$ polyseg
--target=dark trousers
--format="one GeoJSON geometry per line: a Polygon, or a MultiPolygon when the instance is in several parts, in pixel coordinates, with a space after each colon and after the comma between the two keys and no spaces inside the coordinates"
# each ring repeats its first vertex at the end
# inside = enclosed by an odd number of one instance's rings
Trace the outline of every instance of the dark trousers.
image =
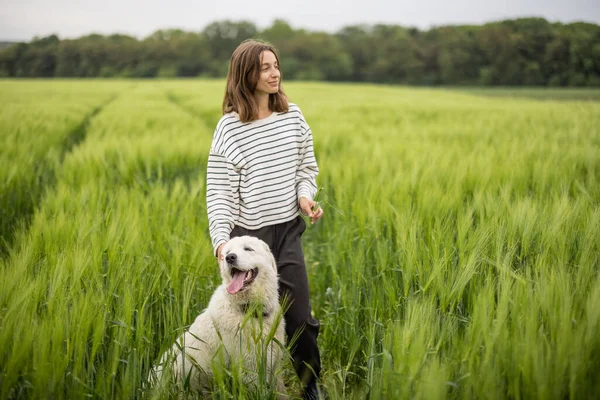
{"type": "Polygon", "coordinates": [[[311,316],[308,281],[300,237],[307,227],[304,220],[299,216],[293,220],[279,224],[264,227],[257,230],[249,230],[235,225],[230,237],[242,236],[246,235],[256,237],[268,244],[276,260],[279,277],[279,295],[282,302],[287,298],[287,310],[284,315],[286,332],[288,342],[296,338],[292,343],[291,354],[295,370],[304,386],[316,378],[320,377],[321,366],[317,338],[319,331],[319,322],[311,316]]]}

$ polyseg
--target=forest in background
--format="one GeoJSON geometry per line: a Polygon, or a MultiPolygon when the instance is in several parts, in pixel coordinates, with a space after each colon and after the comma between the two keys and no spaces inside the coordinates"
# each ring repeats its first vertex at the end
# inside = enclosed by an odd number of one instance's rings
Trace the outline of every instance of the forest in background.
{"type": "Polygon", "coordinates": [[[347,26],[334,33],[295,29],[283,20],[276,20],[262,31],[250,21],[219,21],[209,24],[201,31],[159,30],[142,39],[122,34],[105,35],[93,34],[74,39],[62,39],[55,35],[34,39],[27,43],[15,43],[0,50],[0,77],[30,78],[35,77],[171,78],[176,77],[225,77],[231,52],[245,38],[261,38],[274,44],[279,51],[284,79],[299,80],[388,83],[417,85],[522,86],[583,86],[600,87],[600,25],[581,22],[567,24],[550,22],[542,18],[522,18],[487,23],[482,25],[442,26],[425,30],[395,25],[357,25],[347,26]]]}

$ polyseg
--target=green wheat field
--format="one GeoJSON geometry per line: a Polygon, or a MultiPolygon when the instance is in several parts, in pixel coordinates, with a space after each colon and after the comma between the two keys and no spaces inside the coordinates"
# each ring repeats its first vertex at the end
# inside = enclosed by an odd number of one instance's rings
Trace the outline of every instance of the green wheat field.
{"type": "MultiPolygon", "coordinates": [[[[547,90],[510,91],[494,97],[493,90],[478,91],[296,82],[283,85],[291,101],[300,105],[314,134],[324,218],[306,231],[303,240],[314,312],[322,324],[319,342],[322,354],[324,386],[330,399],[583,399],[600,397],[600,92],[586,91],[582,100],[571,90],[566,97],[547,90]]],[[[205,201],[205,169],[214,127],[219,118],[225,81],[191,80],[151,81],[0,81],[0,398],[110,399],[174,397],[184,387],[160,394],[146,382],[151,366],[207,305],[220,278],[209,240],[205,201]]],[[[214,399],[274,398],[276,393],[243,388],[238,375],[225,370],[215,377],[214,399]]],[[[283,371],[290,396],[297,396],[300,388],[289,364],[283,371]]]]}

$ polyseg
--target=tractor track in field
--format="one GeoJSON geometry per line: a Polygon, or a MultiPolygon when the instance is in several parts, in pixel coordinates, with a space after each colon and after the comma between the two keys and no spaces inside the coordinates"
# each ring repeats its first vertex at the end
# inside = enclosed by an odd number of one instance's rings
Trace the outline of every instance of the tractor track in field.
{"type": "MultiPolygon", "coordinates": [[[[7,189],[7,193],[20,193],[28,191],[31,195],[25,204],[14,201],[14,209],[2,210],[3,217],[0,233],[0,258],[4,258],[11,250],[18,232],[27,230],[31,222],[32,217],[46,193],[56,185],[56,174],[68,154],[87,137],[90,124],[102,111],[123,94],[119,92],[94,108],[83,119],[78,125],[67,134],[59,148],[59,164],[54,167],[51,160],[47,157],[35,166],[34,180],[28,185],[22,181],[17,180],[7,189]]],[[[48,152],[52,151],[51,147],[48,152]]]]}
{"type": "Polygon", "coordinates": [[[199,113],[182,104],[172,92],[168,91],[165,94],[168,101],[176,107],[192,117],[200,121],[211,133],[214,129],[214,125],[213,127],[206,118],[205,118],[199,113]]]}
{"type": "Polygon", "coordinates": [[[61,154],[61,164],[64,159],[72,150],[75,147],[85,139],[90,125],[92,121],[98,114],[115,101],[121,94],[114,95],[106,101],[95,108],[86,116],[80,124],[67,135],[63,143],[61,154]]]}

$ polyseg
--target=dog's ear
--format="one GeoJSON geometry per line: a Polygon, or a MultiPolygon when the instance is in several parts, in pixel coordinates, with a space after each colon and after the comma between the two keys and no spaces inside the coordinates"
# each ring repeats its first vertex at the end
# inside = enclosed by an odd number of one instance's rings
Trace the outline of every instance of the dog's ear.
{"type": "Polygon", "coordinates": [[[268,245],[268,244],[263,241],[262,244],[262,245],[269,256],[270,262],[273,269],[277,272],[277,268],[276,261],[268,245]]]}
{"type": "Polygon", "coordinates": [[[261,241],[261,244],[263,247],[267,252],[271,252],[271,251],[267,243],[263,241],[261,241]]]}
{"type": "Polygon", "coordinates": [[[270,252],[269,251],[269,256],[271,264],[272,267],[275,272],[277,272],[277,266],[276,261],[272,253],[270,252]]]}

